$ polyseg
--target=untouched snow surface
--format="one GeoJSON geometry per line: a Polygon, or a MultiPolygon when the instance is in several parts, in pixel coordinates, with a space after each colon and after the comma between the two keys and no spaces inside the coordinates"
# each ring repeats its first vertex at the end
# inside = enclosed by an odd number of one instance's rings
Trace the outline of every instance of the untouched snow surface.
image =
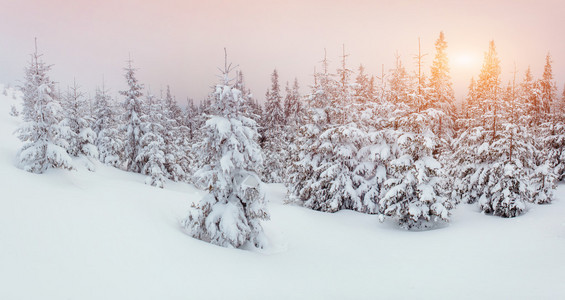
{"type": "Polygon", "coordinates": [[[263,250],[243,250],[220,248],[192,238],[182,232],[179,222],[184,217],[191,202],[199,200],[204,194],[188,184],[167,182],[165,189],[154,188],[144,184],[145,177],[96,164],[96,172],[88,172],[79,159],[77,171],[50,170],[40,176],[16,169],[15,156],[21,144],[12,134],[20,120],[8,115],[11,104],[18,103],[9,96],[0,95],[0,299],[305,299],[565,299],[565,185],[558,186],[556,201],[552,205],[531,206],[525,215],[512,219],[504,219],[480,214],[473,205],[460,205],[454,212],[450,225],[440,229],[421,232],[410,232],[399,229],[390,221],[380,225],[376,216],[344,211],[332,214],[318,212],[291,205],[283,205],[284,186],[269,184],[267,192],[272,220],[263,224],[271,245],[263,250]]]}

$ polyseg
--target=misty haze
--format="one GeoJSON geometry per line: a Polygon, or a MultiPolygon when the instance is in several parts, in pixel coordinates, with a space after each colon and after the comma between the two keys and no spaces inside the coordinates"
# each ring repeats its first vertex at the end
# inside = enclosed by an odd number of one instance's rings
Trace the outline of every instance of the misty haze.
{"type": "Polygon", "coordinates": [[[177,1],[22,1],[4,2],[0,11],[2,37],[0,79],[0,242],[0,299],[560,299],[565,297],[565,221],[565,43],[562,36],[564,1],[352,1],[177,1]]]}

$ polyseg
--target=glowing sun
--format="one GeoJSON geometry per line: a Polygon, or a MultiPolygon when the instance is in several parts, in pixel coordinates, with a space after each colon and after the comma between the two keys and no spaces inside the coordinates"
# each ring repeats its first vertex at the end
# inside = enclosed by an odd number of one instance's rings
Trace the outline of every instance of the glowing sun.
{"type": "Polygon", "coordinates": [[[461,53],[457,55],[456,55],[453,60],[454,64],[460,67],[472,67],[476,65],[477,63],[477,59],[472,55],[468,53],[461,53]]]}

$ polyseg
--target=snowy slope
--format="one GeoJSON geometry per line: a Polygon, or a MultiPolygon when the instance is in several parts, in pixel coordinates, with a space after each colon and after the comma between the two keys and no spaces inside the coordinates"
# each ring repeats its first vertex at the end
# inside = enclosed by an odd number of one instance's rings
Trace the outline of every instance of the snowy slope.
{"type": "Polygon", "coordinates": [[[456,209],[450,225],[441,229],[422,232],[410,232],[398,229],[391,223],[379,224],[377,217],[348,211],[328,214],[283,204],[284,188],[280,185],[270,185],[267,194],[272,220],[264,224],[272,245],[262,251],[250,251],[221,248],[190,238],[181,231],[179,224],[191,202],[199,200],[203,193],[188,185],[168,182],[163,190],[144,185],[144,176],[124,172],[98,164],[96,173],[80,167],[75,171],[50,170],[41,175],[27,173],[15,167],[15,157],[20,144],[12,134],[19,121],[8,115],[10,105],[17,102],[10,97],[0,96],[0,299],[379,299],[404,299],[412,297],[420,299],[565,299],[565,186],[561,185],[556,193],[559,200],[550,205],[532,206],[524,216],[508,219],[482,215],[471,205],[461,205],[456,209]]]}

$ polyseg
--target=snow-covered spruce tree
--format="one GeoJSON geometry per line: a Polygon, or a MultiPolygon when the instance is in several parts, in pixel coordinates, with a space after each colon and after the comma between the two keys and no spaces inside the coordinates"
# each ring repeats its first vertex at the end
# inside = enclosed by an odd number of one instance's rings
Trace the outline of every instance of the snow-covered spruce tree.
{"type": "Polygon", "coordinates": [[[351,117],[352,103],[351,90],[349,82],[350,71],[346,68],[345,61],[346,55],[343,55],[342,68],[338,70],[340,81],[335,83],[327,72],[327,60],[324,58],[324,72],[316,75],[312,93],[308,98],[309,106],[307,113],[306,125],[300,128],[300,135],[298,141],[299,155],[295,157],[289,170],[289,200],[300,203],[307,207],[317,210],[328,212],[335,212],[342,209],[362,209],[362,201],[357,190],[363,178],[354,173],[359,164],[357,154],[362,146],[366,144],[366,136],[364,131],[360,129],[351,117]]]}
{"type": "Polygon", "coordinates": [[[447,43],[443,32],[440,32],[440,35],[435,44],[436,50],[436,54],[431,67],[431,75],[429,84],[431,100],[430,103],[430,107],[442,112],[442,116],[440,116],[439,121],[434,127],[433,130],[439,138],[449,142],[454,133],[455,106],[454,105],[455,98],[450,77],[449,61],[446,53],[447,43]]]}
{"type": "Polygon", "coordinates": [[[327,55],[325,55],[322,62],[323,72],[315,72],[314,77],[314,84],[311,88],[311,93],[306,97],[307,105],[305,112],[304,125],[299,128],[296,139],[297,151],[291,157],[292,161],[287,168],[287,176],[288,202],[304,203],[314,196],[314,192],[312,185],[321,172],[319,166],[323,163],[315,151],[315,143],[319,135],[330,126],[330,118],[329,109],[331,102],[331,96],[334,86],[331,73],[329,75],[327,55]]]}
{"type": "MultiPolygon", "coordinates": [[[[450,174],[454,181],[454,190],[452,194],[457,200],[467,203],[474,203],[486,193],[487,185],[484,173],[489,169],[488,151],[478,151],[484,141],[488,140],[489,131],[492,139],[493,128],[487,123],[495,110],[493,104],[500,106],[500,101],[494,101],[490,98],[497,98],[500,94],[500,62],[497,56],[493,40],[489,45],[489,50],[485,55],[485,60],[478,80],[471,80],[468,96],[465,103],[465,116],[457,121],[461,132],[451,146],[454,150],[451,161],[450,174]]],[[[484,147],[488,148],[488,142],[484,147]]]]}
{"type": "Polygon", "coordinates": [[[333,126],[321,132],[307,150],[313,151],[311,156],[304,156],[303,161],[298,163],[309,164],[306,169],[312,168],[311,176],[305,176],[299,196],[304,206],[317,210],[328,212],[335,212],[342,209],[360,208],[361,199],[357,191],[360,182],[357,182],[354,172],[358,165],[357,154],[364,143],[365,133],[354,123],[333,126]],[[310,162],[306,161],[311,158],[310,162]]]}
{"type": "MultiPolygon", "coordinates": [[[[72,156],[77,157],[82,155],[98,159],[99,154],[96,145],[95,147],[96,134],[91,128],[92,119],[88,115],[89,106],[87,101],[83,94],[79,89],[79,88],[75,81],[72,86],[68,88],[67,92],[63,98],[62,106],[63,106],[65,116],[63,122],[71,130],[68,142],[69,144],[68,153],[72,156]]],[[[93,170],[94,165],[90,165],[88,169],[93,170]]]]}
{"type": "MultiPolygon", "coordinates": [[[[250,90],[246,85],[244,76],[242,70],[236,70],[236,77],[234,87],[242,92],[243,98],[245,101],[239,110],[243,113],[243,115],[252,119],[258,124],[260,125],[262,121],[263,114],[263,110],[258,100],[254,99],[253,95],[250,90]]],[[[263,137],[260,137],[262,143],[263,142],[263,137]]],[[[259,128],[260,134],[261,132],[261,128],[259,128]]]]}
{"type": "Polygon", "coordinates": [[[183,181],[187,180],[190,166],[191,151],[187,151],[189,143],[188,128],[182,126],[181,109],[173,98],[169,88],[167,85],[166,97],[162,102],[161,124],[164,128],[162,135],[164,142],[164,150],[165,166],[167,177],[174,181],[183,181]]]}
{"type": "Polygon", "coordinates": [[[357,77],[356,76],[354,87],[353,85],[354,94],[353,96],[356,103],[360,105],[364,105],[369,101],[373,101],[375,96],[374,78],[369,79],[368,75],[365,73],[365,69],[363,65],[360,65],[357,77]]]}
{"type": "Polygon", "coordinates": [[[542,109],[544,113],[548,114],[552,113],[551,108],[558,98],[557,95],[557,87],[553,77],[552,66],[552,61],[550,53],[547,53],[546,58],[546,63],[544,67],[544,71],[543,76],[540,82],[542,94],[542,109]]]}
{"type": "MultiPolygon", "coordinates": [[[[523,81],[520,86],[519,94],[522,102],[526,107],[525,113],[528,120],[527,125],[531,127],[536,127],[543,123],[546,118],[548,114],[544,109],[544,102],[542,92],[542,88],[541,81],[534,79],[529,66],[528,65],[523,81]]],[[[523,118],[521,122],[524,122],[523,118]]]]}
{"type": "Polygon", "coordinates": [[[534,168],[530,175],[530,184],[528,185],[529,191],[529,197],[528,201],[537,204],[544,204],[552,202],[554,198],[554,192],[558,178],[552,163],[552,161],[547,159],[547,156],[552,154],[551,151],[555,149],[548,148],[543,151],[537,151],[536,153],[537,159],[533,161],[537,164],[531,167],[534,168]]]}
{"type": "MultiPolygon", "coordinates": [[[[471,108],[472,112],[480,112],[472,117],[478,120],[468,128],[454,143],[454,164],[452,176],[457,178],[455,192],[459,199],[471,203],[477,201],[482,211],[503,217],[514,217],[524,212],[526,207],[526,202],[543,203],[551,201],[553,186],[553,180],[545,164],[538,164],[535,156],[535,143],[531,132],[535,132],[534,121],[537,117],[529,117],[529,113],[536,113],[531,97],[523,97],[513,91],[505,101],[500,86],[500,68],[493,41],[491,43],[489,51],[485,56],[485,61],[476,87],[477,101],[471,105],[486,105],[481,108],[471,108]]],[[[526,76],[526,82],[532,81],[526,76]]]]}
{"type": "Polygon", "coordinates": [[[298,125],[302,123],[303,113],[303,107],[299,90],[299,84],[297,79],[295,78],[292,88],[290,87],[288,81],[285,90],[286,93],[284,103],[284,109],[285,121],[286,125],[294,126],[298,125]]]}
{"type": "Polygon", "coordinates": [[[288,171],[290,164],[289,162],[296,161],[299,154],[298,139],[299,141],[298,133],[302,125],[304,125],[304,111],[299,90],[298,80],[295,78],[292,88],[290,87],[288,81],[285,89],[286,91],[284,106],[284,110],[286,123],[284,127],[284,142],[286,149],[286,158],[283,165],[282,178],[282,182],[288,182],[288,171]]]}
{"type": "Polygon", "coordinates": [[[128,65],[124,70],[126,71],[125,76],[128,86],[128,90],[119,92],[125,97],[124,106],[125,112],[122,129],[125,132],[123,156],[126,171],[140,173],[143,165],[137,162],[136,158],[138,157],[141,146],[140,143],[142,133],[141,126],[141,119],[143,103],[141,90],[143,89],[143,85],[139,83],[135,75],[136,69],[133,68],[131,60],[129,60],[128,65]]]}
{"type": "MultiPolygon", "coordinates": [[[[385,96],[388,92],[384,90],[384,76],[382,77],[380,90],[366,93],[355,93],[354,109],[349,113],[353,118],[353,120],[362,131],[365,136],[357,155],[358,164],[353,172],[353,181],[357,187],[357,201],[353,203],[352,209],[364,213],[379,214],[379,201],[385,193],[384,183],[387,178],[387,170],[390,160],[394,159],[393,155],[396,151],[396,139],[395,132],[392,128],[393,121],[398,118],[397,114],[405,114],[404,110],[398,110],[396,106],[389,102],[385,96]]],[[[356,89],[370,91],[374,83],[358,78],[363,77],[360,72],[355,85],[356,89]],[[361,86],[369,84],[365,87],[358,87],[361,86]]]]}
{"type": "Polygon", "coordinates": [[[379,214],[379,201],[385,192],[384,183],[387,178],[387,167],[394,151],[394,138],[390,131],[382,128],[368,129],[368,127],[361,127],[362,132],[365,136],[357,155],[358,162],[353,172],[353,181],[356,187],[356,192],[358,196],[352,204],[351,209],[364,213],[375,214],[379,214]]]}
{"type": "Polygon", "coordinates": [[[540,131],[538,135],[537,143],[540,162],[546,162],[555,175],[558,180],[562,180],[565,176],[565,123],[563,105],[565,98],[565,88],[564,90],[563,99],[559,100],[557,96],[557,91],[556,84],[553,77],[551,62],[551,58],[548,52],[546,59],[546,64],[544,68],[543,78],[540,81],[541,96],[543,103],[547,103],[549,107],[549,112],[546,116],[544,122],[540,127],[540,131]]]}
{"type": "Polygon", "coordinates": [[[262,247],[266,242],[260,221],[270,219],[266,207],[262,185],[257,172],[261,167],[263,159],[261,150],[257,142],[258,136],[256,123],[251,119],[242,115],[239,109],[246,100],[241,96],[245,95],[233,86],[229,77],[232,66],[228,65],[226,60],[221,81],[216,87],[213,93],[214,105],[214,114],[209,116],[203,129],[204,138],[196,147],[196,152],[203,163],[203,168],[196,172],[198,183],[208,189],[209,194],[202,199],[199,204],[194,205],[183,224],[188,234],[194,237],[220,246],[237,248],[249,242],[258,247],[262,247]]]}
{"type": "Polygon", "coordinates": [[[163,138],[165,128],[162,126],[164,117],[162,116],[163,107],[155,97],[149,92],[145,101],[146,111],[141,117],[141,129],[140,148],[135,162],[141,166],[141,173],[147,176],[145,183],[156,187],[163,188],[166,176],[166,171],[165,164],[166,160],[164,151],[165,147],[165,142],[163,138]]]}
{"type": "Polygon", "coordinates": [[[285,122],[285,117],[282,104],[282,97],[280,91],[279,78],[276,68],[271,75],[271,87],[266,93],[265,111],[263,115],[262,126],[263,150],[266,158],[262,174],[264,182],[281,182],[284,171],[284,164],[288,155],[285,143],[285,134],[284,130],[285,122]]]}
{"type": "Polygon", "coordinates": [[[199,115],[198,108],[194,104],[194,99],[187,99],[187,103],[185,108],[183,112],[183,116],[181,119],[181,125],[185,127],[186,132],[188,140],[192,142],[196,140],[196,133],[199,129],[198,125],[198,119],[199,115]]]}
{"type": "Polygon", "coordinates": [[[557,180],[562,181],[565,177],[565,88],[564,86],[562,98],[553,102],[551,118],[542,128],[543,131],[541,135],[545,139],[539,144],[544,150],[541,155],[545,157],[550,167],[557,178],[557,180]]]}
{"type": "Polygon", "coordinates": [[[99,159],[102,163],[116,167],[120,166],[122,160],[121,157],[123,144],[120,133],[118,129],[118,108],[113,102],[108,92],[104,87],[98,89],[97,87],[94,102],[94,118],[93,129],[96,135],[95,144],[98,150],[99,155],[99,159]]]}
{"type": "MultiPolygon", "coordinates": [[[[529,193],[525,201],[527,201],[537,204],[542,204],[551,202],[553,198],[553,191],[555,188],[555,182],[557,178],[554,169],[557,157],[561,151],[555,147],[559,142],[560,137],[556,136],[555,127],[550,113],[551,103],[554,99],[555,95],[548,95],[549,99],[544,99],[543,84],[543,80],[535,80],[532,75],[529,66],[523,81],[517,94],[512,87],[512,97],[519,97],[510,104],[513,104],[510,111],[513,125],[524,127],[524,131],[527,130],[528,134],[532,136],[529,140],[531,146],[534,150],[528,162],[523,167],[528,174],[530,182],[528,186],[529,193]]],[[[552,79],[549,55],[546,66],[544,76],[552,79]]],[[[548,86],[555,85],[549,78],[548,86]]]]}
{"type": "Polygon", "coordinates": [[[455,207],[455,202],[447,192],[450,183],[447,179],[447,175],[443,166],[434,156],[434,152],[440,140],[432,130],[442,116],[435,109],[431,108],[420,112],[416,110],[406,115],[399,116],[394,122],[399,128],[392,132],[397,144],[391,149],[392,156],[387,165],[387,178],[383,185],[383,192],[382,197],[379,201],[379,211],[381,221],[386,216],[396,219],[402,228],[411,229],[423,229],[433,227],[439,221],[449,221],[450,210],[455,207]]]}
{"type": "Polygon", "coordinates": [[[41,173],[50,168],[73,169],[72,160],[66,150],[68,146],[67,138],[70,133],[70,129],[61,123],[64,115],[55,93],[54,82],[49,79],[48,72],[52,68],[44,63],[37,50],[32,54],[29,65],[25,71],[25,78],[23,88],[23,123],[16,132],[17,136],[24,144],[18,153],[18,161],[21,168],[29,172],[41,173]]]}
{"type": "Polygon", "coordinates": [[[401,61],[400,56],[397,55],[396,58],[395,68],[391,70],[390,75],[388,78],[388,90],[386,94],[387,100],[393,103],[398,104],[402,103],[406,104],[410,104],[412,100],[410,96],[413,90],[411,81],[410,77],[407,72],[401,61]]]}

